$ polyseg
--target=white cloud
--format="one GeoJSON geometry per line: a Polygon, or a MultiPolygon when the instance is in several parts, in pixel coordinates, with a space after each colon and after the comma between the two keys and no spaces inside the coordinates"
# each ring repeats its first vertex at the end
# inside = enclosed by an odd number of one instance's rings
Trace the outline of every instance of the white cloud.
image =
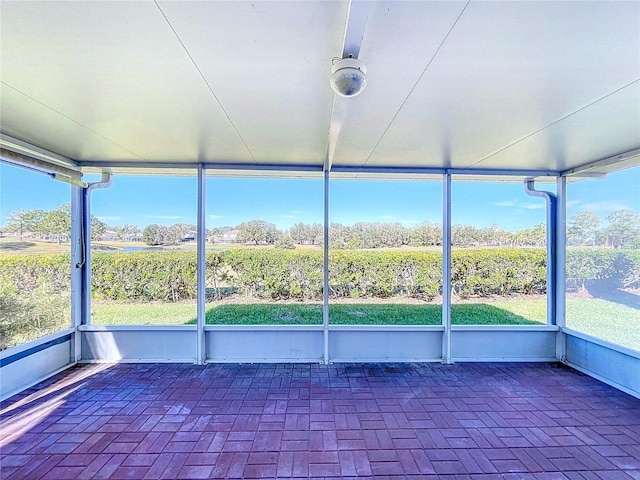
{"type": "Polygon", "coordinates": [[[582,202],[579,200],[570,200],[572,201],[567,201],[566,205],[568,206],[566,207],[572,207],[580,204],[582,202]]]}
{"type": "Polygon", "coordinates": [[[536,209],[540,209],[545,208],[545,202],[535,202],[537,203],[529,202],[524,202],[513,200],[507,200],[505,201],[494,202],[490,205],[498,207],[519,208],[530,210],[536,209]]]}
{"type": "Polygon", "coordinates": [[[224,218],[224,216],[215,214],[210,214],[208,215],[210,219],[215,219],[213,220],[217,219],[224,218]]]}
{"type": "Polygon", "coordinates": [[[512,201],[503,201],[499,202],[493,202],[491,205],[499,207],[515,207],[517,203],[518,202],[512,201]]]}
{"type": "Polygon", "coordinates": [[[531,209],[540,209],[545,208],[546,204],[545,202],[535,203],[531,203],[525,202],[518,206],[521,208],[533,210],[531,209]]]}
{"type": "Polygon", "coordinates": [[[609,201],[605,200],[605,201],[585,203],[580,207],[584,210],[600,211],[604,211],[608,212],[623,209],[629,209],[630,207],[626,204],[614,201],[609,201]]]}
{"type": "Polygon", "coordinates": [[[380,219],[388,220],[392,220],[396,218],[395,216],[391,215],[384,215],[380,216],[380,219]]]}
{"type": "Polygon", "coordinates": [[[291,219],[296,218],[296,216],[294,215],[281,215],[280,218],[291,219]]]}
{"type": "Polygon", "coordinates": [[[145,215],[145,218],[153,219],[170,220],[180,219],[181,217],[182,216],[172,215],[145,215]]]}

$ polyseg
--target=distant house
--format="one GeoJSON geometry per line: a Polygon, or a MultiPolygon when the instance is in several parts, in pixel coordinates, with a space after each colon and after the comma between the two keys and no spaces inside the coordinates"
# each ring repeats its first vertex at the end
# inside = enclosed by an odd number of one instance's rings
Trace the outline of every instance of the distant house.
{"type": "Polygon", "coordinates": [[[238,231],[239,230],[236,229],[227,231],[220,235],[213,236],[213,243],[236,243],[237,241],[238,231]]]}
{"type": "Polygon", "coordinates": [[[143,240],[143,235],[140,231],[140,233],[134,233],[125,235],[124,240],[124,241],[129,242],[142,242],[143,240]]]}
{"type": "Polygon", "coordinates": [[[115,241],[130,242],[141,242],[143,237],[142,233],[132,233],[126,234],[121,237],[119,237],[117,232],[113,230],[106,230],[99,239],[102,241],[107,241],[111,242],[115,241]]]}
{"type": "Polygon", "coordinates": [[[118,240],[116,232],[112,230],[105,230],[105,232],[101,235],[100,240],[103,241],[114,241],[118,240]]]}
{"type": "Polygon", "coordinates": [[[189,231],[187,232],[186,232],[181,240],[180,239],[181,243],[185,243],[192,242],[196,241],[197,235],[197,231],[189,231]]]}

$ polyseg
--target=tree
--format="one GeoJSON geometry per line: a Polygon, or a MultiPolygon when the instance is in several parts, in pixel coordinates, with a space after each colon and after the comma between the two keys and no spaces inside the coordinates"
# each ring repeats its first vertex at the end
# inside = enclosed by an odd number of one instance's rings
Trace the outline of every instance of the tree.
{"type": "Polygon", "coordinates": [[[277,240],[274,245],[276,249],[294,249],[296,248],[294,243],[291,237],[288,235],[282,234],[277,240]]]}
{"type": "Polygon", "coordinates": [[[331,223],[329,230],[329,248],[342,249],[346,248],[347,241],[349,234],[350,228],[343,225],[339,223],[331,223]]]}
{"type": "Polygon", "coordinates": [[[411,229],[411,242],[419,246],[434,246],[442,244],[442,226],[428,222],[424,222],[411,229]]]}
{"type": "Polygon", "coordinates": [[[119,226],[114,228],[116,235],[116,239],[120,241],[132,241],[132,238],[139,236],[141,232],[140,228],[135,225],[125,224],[126,225],[119,226]]]}
{"type": "Polygon", "coordinates": [[[452,228],[452,245],[464,247],[475,246],[481,244],[482,234],[478,228],[466,225],[454,225],[452,228]]]}
{"type": "Polygon", "coordinates": [[[571,217],[567,230],[568,240],[575,245],[595,245],[598,231],[602,220],[593,212],[586,210],[582,210],[571,217]]]}
{"type": "Polygon", "coordinates": [[[520,231],[521,236],[523,245],[531,246],[542,247],[546,245],[546,226],[543,222],[534,226],[533,228],[520,231]]]}
{"type": "Polygon", "coordinates": [[[621,209],[613,212],[606,217],[609,224],[606,230],[608,236],[613,246],[618,248],[629,247],[635,244],[640,236],[640,214],[630,209],[621,209]]]}
{"type": "Polygon", "coordinates": [[[164,231],[166,227],[156,224],[149,224],[143,231],[143,240],[146,244],[154,246],[163,244],[164,231]]]}
{"type": "Polygon", "coordinates": [[[106,231],[107,225],[103,222],[93,215],[91,215],[91,240],[96,241],[100,240],[106,231]]]}
{"type": "Polygon", "coordinates": [[[31,232],[35,232],[43,217],[45,212],[41,210],[37,210],[27,211],[19,209],[11,213],[7,218],[7,222],[5,226],[5,231],[18,233],[21,243],[23,240],[24,233],[31,232]]]}
{"type": "Polygon", "coordinates": [[[375,246],[372,248],[387,247],[400,247],[404,245],[408,245],[410,242],[410,235],[409,230],[400,223],[395,222],[393,223],[379,223],[373,225],[373,232],[375,240],[375,246]]]}
{"type": "Polygon", "coordinates": [[[217,237],[221,237],[228,232],[235,230],[235,227],[227,226],[220,227],[215,227],[207,231],[207,240],[211,243],[215,243],[217,237]]]}
{"type": "Polygon", "coordinates": [[[293,241],[298,244],[309,244],[314,245],[322,243],[323,229],[322,225],[316,223],[312,224],[296,223],[290,228],[289,235],[293,241]]]}
{"type": "Polygon", "coordinates": [[[261,220],[250,220],[252,221],[240,223],[237,228],[238,232],[237,238],[240,243],[255,243],[256,245],[263,243],[271,244],[276,241],[280,233],[274,224],[261,220]]]}
{"type": "Polygon", "coordinates": [[[64,204],[55,210],[47,212],[46,213],[37,227],[38,231],[45,234],[53,236],[57,239],[57,243],[60,244],[64,236],[69,237],[71,233],[71,204],[64,204]]]}

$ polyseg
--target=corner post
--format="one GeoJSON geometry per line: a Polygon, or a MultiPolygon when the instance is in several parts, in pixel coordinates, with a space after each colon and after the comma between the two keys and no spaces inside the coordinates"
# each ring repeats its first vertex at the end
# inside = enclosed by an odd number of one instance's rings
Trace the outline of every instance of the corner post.
{"type": "Polygon", "coordinates": [[[83,287],[84,247],[86,243],[83,237],[83,198],[85,189],[76,185],[71,186],[71,320],[72,326],[75,330],[73,338],[73,344],[71,354],[71,362],[76,363],[81,360],[81,333],[78,327],[82,324],[83,316],[83,287]]]}
{"type": "Polygon", "coordinates": [[[565,335],[563,331],[566,325],[566,216],[567,215],[566,208],[567,204],[566,199],[566,177],[561,176],[557,178],[556,227],[556,247],[555,270],[556,276],[555,283],[556,293],[555,300],[556,302],[555,306],[556,324],[561,330],[557,333],[556,350],[556,358],[561,361],[566,361],[566,348],[565,335]]]}

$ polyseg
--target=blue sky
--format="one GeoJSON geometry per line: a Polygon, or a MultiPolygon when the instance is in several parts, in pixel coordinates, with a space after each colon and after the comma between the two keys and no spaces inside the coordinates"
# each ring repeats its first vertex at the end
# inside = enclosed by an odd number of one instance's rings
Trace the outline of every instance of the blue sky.
{"type": "MultiPolygon", "coordinates": [[[[207,180],[207,227],[235,225],[243,221],[259,218],[274,223],[282,230],[297,222],[322,223],[322,180],[234,178],[212,177],[207,180]]],[[[408,227],[424,221],[441,223],[442,196],[441,182],[332,180],[330,190],[330,221],[349,225],[355,222],[400,222],[408,227]]],[[[196,223],[196,177],[167,177],[116,176],[110,189],[94,191],[92,198],[93,214],[109,225],[135,224],[141,227],[154,223],[168,225],[176,223],[196,223]]],[[[527,228],[545,221],[544,200],[525,195],[522,183],[481,183],[454,181],[452,205],[453,223],[484,227],[495,223],[507,230],[527,228]]],[[[70,189],[68,185],[26,170],[2,164],[0,168],[0,224],[4,224],[8,214],[17,209],[53,209],[70,201],[70,189]]],[[[583,209],[591,210],[602,218],[616,209],[631,208],[640,212],[640,166],[630,170],[611,174],[604,180],[584,180],[570,185],[568,189],[568,217],[583,209]]],[[[555,184],[542,184],[546,188],[555,189],[555,184]]]]}

